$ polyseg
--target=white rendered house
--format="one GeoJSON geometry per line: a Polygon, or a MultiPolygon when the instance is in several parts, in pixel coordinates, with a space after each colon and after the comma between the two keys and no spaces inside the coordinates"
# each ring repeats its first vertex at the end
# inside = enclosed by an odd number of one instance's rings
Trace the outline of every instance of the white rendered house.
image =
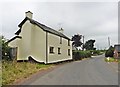
{"type": "Polygon", "coordinates": [[[72,44],[70,39],[62,33],[44,25],[32,19],[32,17],[33,13],[29,11],[27,13],[26,11],[26,16],[24,20],[18,25],[20,29],[15,33],[16,36],[12,38],[12,39],[8,41],[10,47],[17,48],[17,54],[16,52],[17,58],[17,60],[29,60],[28,56],[29,57],[30,56],[35,60],[39,62],[44,62],[45,64],[48,63],[52,63],[61,61],[70,60],[72,59],[72,44]]]}

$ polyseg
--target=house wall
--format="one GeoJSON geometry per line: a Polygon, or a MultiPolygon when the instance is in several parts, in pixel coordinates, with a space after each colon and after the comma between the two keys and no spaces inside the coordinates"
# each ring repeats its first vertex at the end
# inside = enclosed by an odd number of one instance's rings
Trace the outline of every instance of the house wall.
{"type": "Polygon", "coordinates": [[[69,47],[68,44],[68,40],[64,38],[62,38],[62,44],[60,44],[60,36],[59,36],[49,33],[48,32],[46,36],[46,31],[42,31],[44,30],[42,29],[36,25],[33,24],[32,25],[28,19],[23,25],[21,29],[21,33],[18,35],[22,37],[22,39],[15,39],[14,41],[10,42],[10,44],[9,45],[13,47],[18,47],[17,50],[18,48],[17,55],[17,60],[28,60],[29,55],[30,56],[34,59],[39,62],[50,63],[61,61],[67,60],[71,60],[72,58],[72,46],[71,42],[69,47]],[[54,53],[50,53],[50,47],[54,47],[54,53]],[[58,47],[60,48],[61,54],[58,54],[58,47]],[[70,55],[68,55],[68,49],[70,49],[70,55]],[[47,35],[47,39],[46,41],[46,37],[47,35]],[[46,47],[47,45],[47,49],[46,47]],[[47,62],[46,60],[47,58],[47,62]]]}
{"type": "Polygon", "coordinates": [[[13,47],[17,47],[17,60],[28,60],[29,55],[30,56],[34,59],[39,62],[45,62],[46,60],[46,32],[41,29],[37,26],[33,24],[32,24],[28,21],[26,21],[23,25],[21,29],[21,32],[19,36],[23,37],[21,38],[23,39],[19,39],[19,38],[14,40],[9,43],[9,46],[13,47]]]}
{"type": "Polygon", "coordinates": [[[36,61],[41,62],[45,62],[46,60],[46,32],[41,29],[41,28],[36,25],[33,25],[32,23],[32,28],[31,33],[32,31],[31,36],[31,54],[30,54],[36,61]]]}
{"type": "Polygon", "coordinates": [[[8,46],[13,47],[17,47],[18,45],[18,41],[22,39],[17,38],[15,39],[8,44],[8,46]]]}
{"type": "Polygon", "coordinates": [[[9,45],[12,49],[13,48],[17,47],[17,53],[16,57],[19,58],[19,48],[18,50],[19,42],[22,40],[18,38],[17,38],[15,39],[8,44],[8,47],[9,45]]]}
{"type": "Polygon", "coordinates": [[[21,29],[21,32],[19,36],[23,37],[22,38],[18,43],[19,43],[18,46],[18,52],[17,50],[18,54],[17,60],[28,60],[28,57],[30,53],[31,47],[31,24],[29,20],[27,20],[23,25],[21,29]]]}
{"type": "Polygon", "coordinates": [[[20,39],[18,38],[12,41],[8,44],[10,47],[17,47],[17,60],[28,60],[28,56],[30,52],[30,48],[31,44],[30,45],[31,39],[31,25],[29,21],[26,21],[22,27],[21,32],[19,36],[22,36],[22,39],[20,39]]]}
{"type": "Polygon", "coordinates": [[[48,33],[48,63],[56,62],[61,61],[68,60],[72,59],[72,46],[71,42],[69,47],[68,45],[68,40],[64,38],[62,38],[62,44],[60,44],[60,36],[55,35],[50,33],[48,33]],[[54,53],[50,53],[50,47],[54,47],[54,53]],[[58,54],[58,46],[60,48],[61,52],[61,54],[58,54]],[[70,49],[70,57],[68,54],[68,49],[70,49]]]}
{"type": "Polygon", "coordinates": [[[115,48],[114,53],[114,58],[120,58],[120,54],[115,48]]]}

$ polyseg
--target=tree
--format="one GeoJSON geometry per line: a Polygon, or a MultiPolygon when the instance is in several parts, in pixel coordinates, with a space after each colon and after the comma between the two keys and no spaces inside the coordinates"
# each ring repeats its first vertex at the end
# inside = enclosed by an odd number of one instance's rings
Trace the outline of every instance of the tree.
{"type": "Polygon", "coordinates": [[[0,36],[0,53],[1,51],[0,56],[2,56],[2,59],[8,59],[9,51],[9,47],[7,43],[6,44],[7,39],[3,36],[0,36]]]}
{"type": "Polygon", "coordinates": [[[110,46],[108,50],[106,51],[105,56],[106,57],[113,57],[114,53],[114,47],[110,46]]]}
{"type": "Polygon", "coordinates": [[[72,46],[77,47],[82,47],[80,46],[84,43],[81,42],[82,35],[77,34],[77,35],[72,36],[72,42],[73,40],[72,46]]]}
{"type": "Polygon", "coordinates": [[[84,43],[84,48],[87,50],[96,50],[96,48],[94,48],[94,46],[95,40],[89,39],[91,40],[86,41],[85,45],[84,43]]]}

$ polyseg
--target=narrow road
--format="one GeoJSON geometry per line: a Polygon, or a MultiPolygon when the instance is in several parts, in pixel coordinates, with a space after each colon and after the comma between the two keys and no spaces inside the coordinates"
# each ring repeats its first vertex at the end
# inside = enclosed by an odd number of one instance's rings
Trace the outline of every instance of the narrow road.
{"type": "Polygon", "coordinates": [[[109,64],[104,61],[104,55],[102,55],[100,56],[94,57],[90,59],[86,59],[81,61],[77,61],[61,65],[61,66],[55,69],[54,70],[47,73],[42,76],[34,78],[36,80],[32,81],[27,81],[21,84],[24,85],[118,85],[118,73],[117,68],[118,68],[117,64],[113,65],[109,64]]]}

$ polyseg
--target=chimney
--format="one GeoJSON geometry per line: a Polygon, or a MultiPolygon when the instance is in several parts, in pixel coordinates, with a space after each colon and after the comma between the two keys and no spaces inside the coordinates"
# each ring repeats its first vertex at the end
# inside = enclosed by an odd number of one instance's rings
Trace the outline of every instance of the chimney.
{"type": "Polygon", "coordinates": [[[63,33],[64,30],[62,28],[58,30],[59,32],[63,33]]]}
{"type": "Polygon", "coordinates": [[[31,19],[32,19],[32,17],[33,13],[29,11],[27,11],[26,13],[25,11],[26,17],[27,17],[31,19]]]}

